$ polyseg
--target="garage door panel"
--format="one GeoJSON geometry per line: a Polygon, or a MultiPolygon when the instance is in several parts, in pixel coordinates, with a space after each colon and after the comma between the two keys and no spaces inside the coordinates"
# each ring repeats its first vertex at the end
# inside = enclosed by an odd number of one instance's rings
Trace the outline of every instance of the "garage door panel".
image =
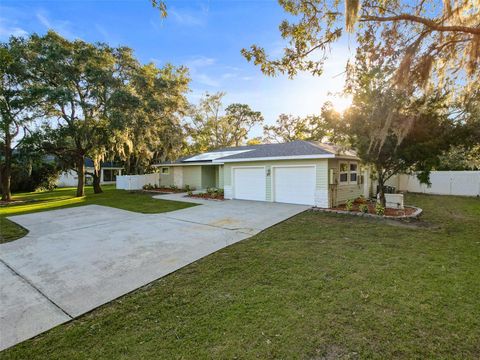
{"type": "Polygon", "coordinates": [[[274,178],[274,201],[279,202],[310,205],[314,205],[315,199],[316,175],[315,166],[302,166],[300,167],[275,167],[273,172],[274,178]]]}
{"type": "Polygon", "coordinates": [[[265,169],[262,167],[255,167],[253,168],[235,168],[233,172],[234,192],[234,198],[237,199],[264,201],[266,200],[266,189],[265,169]]]}

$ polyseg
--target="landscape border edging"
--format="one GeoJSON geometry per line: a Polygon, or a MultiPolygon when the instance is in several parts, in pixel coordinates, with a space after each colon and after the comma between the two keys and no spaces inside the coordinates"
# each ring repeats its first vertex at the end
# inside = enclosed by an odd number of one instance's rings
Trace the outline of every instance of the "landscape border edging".
{"type": "Polygon", "coordinates": [[[406,207],[415,209],[414,213],[410,214],[411,215],[393,216],[379,215],[354,211],[339,210],[331,209],[326,208],[312,207],[311,211],[317,211],[347,215],[351,215],[358,216],[375,218],[384,219],[404,219],[415,218],[415,219],[419,217],[423,211],[423,209],[413,206],[404,206],[406,207]]]}

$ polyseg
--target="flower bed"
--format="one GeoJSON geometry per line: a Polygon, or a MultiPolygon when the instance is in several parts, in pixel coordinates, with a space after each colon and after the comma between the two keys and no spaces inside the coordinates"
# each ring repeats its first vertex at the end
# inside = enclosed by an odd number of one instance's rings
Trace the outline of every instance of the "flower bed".
{"type": "Polygon", "coordinates": [[[177,188],[163,187],[159,187],[157,188],[145,189],[143,190],[149,192],[168,193],[181,193],[186,192],[186,190],[177,188]]]}
{"type": "MultiPolygon", "coordinates": [[[[368,211],[363,211],[359,208],[362,204],[357,203],[353,203],[352,208],[347,210],[347,205],[345,204],[332,208],[332,210],[338,210],[352,212],[359,212],[378,215],[376,211],[376,203],[372,202],[368,202],[364,204],[367,206],[368,211]]],[[[405,206],[404,209],[385,208],[383,216],[392,216],[396,217],[401,216],[409,216],[414,213],[416,208],[405,206]]]]}
{"type": "Polygon", "coordinates": [[[196,189],[190,187],[187,185],[183,188],[179,188],[176,186],[161,186],[149,184],[143,186],[143,191],[151,192],[164,193],[182,193],[192,191],[196,189]]]}
{"type": "Polygon", "coordinates": [[[206,199],[215,200],[219,200],[223,201],[224,199],[224,193],[223,189],[212,188],[208,188],[206,192],[202,193],[194,193],[191,191],[188,192],[188,196],[190,197],[206,199]]]}
{"type": "Polygon", "coordinates": [[[331,212],[335,213],[362,216],[382,218],[417,218],[422,213],[422,209],[411,206],[404,206],[404,209],[388,208],[383,207],[375,201],[365,199],[364,197],[360,197],[354,200],[349,200],[344,204],[328,209],[314,207],[313,210],[318,211],[331,212]]]}
{"type": "Polygon", "coordinates": [[[217,194],[201,193],[197,193],[199,194],[194,194],[188,195],[189,197],[196,198],[207,199],[214,200],[218,200],[222,201],[225,200],[223,194],[217,194]]]}

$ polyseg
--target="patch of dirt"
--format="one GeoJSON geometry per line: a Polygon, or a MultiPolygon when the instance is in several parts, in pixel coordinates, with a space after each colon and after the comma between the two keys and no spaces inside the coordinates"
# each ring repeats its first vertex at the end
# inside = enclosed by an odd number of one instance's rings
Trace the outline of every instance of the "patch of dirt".
{"type": "Polygon", "coordinates": [[[0,201],[0,207],[4,207],[8,206],[19,205],[28,203],[37,202],[37,200],[12,200],[10,201],[0,201]]]}
{"type": "Polygon", "coordinates": [[[217,221],[211,222],[210,225],[221,227],[235,225],[239,223],[239,222],[233,219],[229,218],[225,218],[217,221]]]}
{"type": "Polygon", "coordinates": [[[424,221],[423,221],[416,219],[384,219],[384,222],[389,225],[405,228],[414,229],[440,229],[440,226],[424,221]]]}
{"type": "Polygon", "coordinates": [[[336,360],[343,359],[341,360],[354,359],[358,359],[359,357],[358,353],[354,352],[349,352],[348,350],[341,347],[337,345],[332,345],[324,349],[318,349],[316,352],[319,354],[311,358],[313,360],[336,360]]]}

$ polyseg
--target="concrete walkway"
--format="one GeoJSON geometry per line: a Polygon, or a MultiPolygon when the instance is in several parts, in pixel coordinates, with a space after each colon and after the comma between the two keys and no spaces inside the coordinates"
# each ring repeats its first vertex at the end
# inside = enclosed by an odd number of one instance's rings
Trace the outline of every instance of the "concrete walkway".
{"type": "Polygon", "coordinates": [[[298,205],[231,200],[223,202],[184,198],[178,194],[154,196],[161,199],[199,202],[203,205],[161,214],[143,214],[102,206],[92,205],[11,217],[9,218],[30,230],[29,234],[22,239],[0,245],[0,350],[9,347],[80,315],[153,281],[218,250],[249,237],[308,208],[298,205]]]}

